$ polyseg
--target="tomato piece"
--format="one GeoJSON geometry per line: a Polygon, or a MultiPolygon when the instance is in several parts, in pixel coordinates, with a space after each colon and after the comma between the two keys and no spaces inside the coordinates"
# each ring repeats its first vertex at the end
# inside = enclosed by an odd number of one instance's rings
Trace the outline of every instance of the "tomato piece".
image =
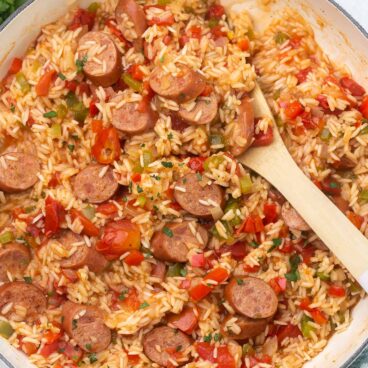
{"type": "Polygon", "coordinates": [[[244,264],[243,267],[244,271],[248,273],[255,273],[259,271],[260,269],[260,265],[256,265],[250,266],[246,264],[244,264]]]}
{"type": "Polygon", "coordinates": [[[259,215],[249,215],[245,220],[241,228],[240,232],[251,233],[258,233],[263,231],[264,230],[264,226],[262,220],[259,215]]]}
{"type": "Polygon", "coordinates": [[[128,44],[128,43],[123,34],[117,27],[113,19],[107,19],[105,23],[105,24],[113,35],[117,37],[123,44],[128,44]]]}
{"type": "Polygon", "coordinates": [[[44,357],[46,358],[50,356],[52,354],[57,351],[59,346],[59,342],[57,341],[52,342],[54,343],[49,344],[45,344],[42,348],[39,353],[44,357]]]}
{"type": "Polygon", "coordinates": [[[362,114],[364,118],[368,119],[368,96],[365,96],[363,99],[363,100],[360,106],[359,110],[362,114]]]}
{"type": "Polygon", "coordinates": [[[327,291],[327,292],[329,296],[338,298],[339,297],[344,297],[346,294],[346,292],[344,288],[340,286],[332,284],[333,285],[330,285],[327,291]]]}
{"type": "Polygon", "coordinates": [[[128,353],[128,361],[132,366],[136,366],[140,362],[140,358],[139,355],[135,355],[131,354],[128,353]]]}
{"type": "Polygon", "coordinates": [[[99,133],[103,128],[103,122],[100,120],[93,120],[91,123],[91,128],[94,133],[99,133]]]}
{"type": "Polygon", "coordinates": [[[291,38],[289,42],[293,49],[295,49],[299,47],[300,47],[301,41],[302,40],[301,37],[297,36],[293,36],[295,37],[291,38]]]}
{"type": "Polygon", "coordinates": [[[12,61],[8,71],[9,74],[16,74],[21,70],[22,66],[22,59],[15,57],[12,61]]]}
{"type": "Polygon", "coordinates": [[[55,76],[56,76],[56,71],[54,70],[49,70],[51,71],[46,71],[41,77],[36,86],[36,92],[38,96],[47,96],[49,92],[50,88],[55,76]]]}
{"type": "Polygon", "coordinates": [[[272,223],[276,221],[278,217],[277,206],[275,203],[265,203],[264,206],[263,210],[265,217],[264,221],[266,225],[267,224],[272,223]]]}
{"type": "Polygon", "coordinates": [[[201,254],[195,254],[191,257],[190,262],[190,263],[193,267],[197,267],[202,268],[206,265],[206,261],[205,257],[203,253],[199,253],[201,254]]]}
{"type": "Polygon", "coordinates": [[[68,28],[68,29],[73,31],[80,27],[84,26],[84,25],[88,26],[88,29],[90,32],[94,25],[95,21],[96,14],[92,12],[90,12],[84,9],[79,8],[76,12],[72,21],[68,28]]]}
{"type": "Polygon", "coordinates": [[[361,216],[351,211],[347,211],[346,214],[348,218],[354,225],[355,226],[359,229],[360,229],[364,221],[364,218],[361,216]]]}
{"type": "Polygon", "coordinates": [[[125,263],[131,266],[137,266],[141,264],[145,257],[144,256],[140,251],[133,249],[133,250],[129,252],[128,256],[127,256],[123,259],[124,263],[125,263]]]}
{"type": "Polygon", "coordinates": [[[140,241],[141,239],[139,227],[134,223],[128,220],[119,220],[119,221],[107,223],[101,240],[97,242],[96,246],[96,250],[104,254],[107,259],[112,260],[119,258],[123,254],[128,251],[134,250],[138,250],[140,247],[140,241]]]}
{"type": "Polygon", "coordinates": [[[277,335],[278,342],[281,343],[286,337],[295,338],[301,335],[301,332],[297,325],[294,325],[289,323],[288,325],[282,326],[279,328],[276,335],[277,335]]]}
{"type": "Polygon", "coordinates": [[[50,330],[48,330],[43,333],[43,339],[45,339],[47,344],[51,344],[59,340],[62,334],[61,331],[57,332],[54,332],[50,330]]]}
{"type": "Polygon", "coordinates": [[[216,357],[214,353],[215,349],[215,345],[211,345],[210,343],[206,342],[197,342],[196,345],[196,350],[200,358],[204,360],[208,361],[212,363],[217,363],[215,367],[222,368],[236,368],[236,363],[234,358],[231,354],[227,346],[223,345],[217,347],[217,352],[216,357]]]}
{"type": "Polygon", "coordinates": [[[106,216],[113,216],[117,214],[118,210],[118,209],[115,204],[111,202],[106,202],[108,203],[103,203],[97,206],[96,212],[100,213],[106,216]]]}
{"type": "Polygon", "coordinates": [[[96,138],[95,143],[92,148],[92,154],[97,161],[102,164],[109,164],[113,162],[119,158],[121,149],[119,137],[116,128],[111,126],[112,127],[105,128],[98,132],[96,138]]]}
{"type": "Polygon", "coordinates": [[[257,147],[270,145],[273,141],[274,137],[273,132],[273,128],[269,126],[266,132],[260,132],[254,135],[254,140],[252,144],[252,147],[257,147]]]}
{"type": "Polygon", "coordinates": [[[78,86],[78,82],[74,80],[70,81],[66,81],[65,83],[65,87],[71,92],[75,92],[78,86]]]}
{"type": "Polygon", "coordinates": [[[353,96],[358,96],[356,97],[363,96],[365,93],[365,89],[360,85],[352,79],[348,77],[344,77],[340,79],[340,85],[344,88],[348,90],[353,96]]]}
{"type": "Polygon", "coordinates": [[[309,311],[313,310],[308,306],[311,304],[311,301],[309,297],[303,297],[305,298],[301,299],[299,307],[303,310],[309,311]]]}
{"type": "Polygon", "coordinates": [[[328,320],[324,314],[324,313],[322,312],[318,309],[313,309],[310,313],[315,322],[321,325],[327,324],[328,320]]]}
{"type": "Polygon", "coordinates": [[[341,194],[341,184],[335,180],[330,176],[326,178],[319,184],[321,184],[321,188],[324,193],[335,196],[340,196],[341,194]]]}
{"type": "Polygon", "coordinates": [[[155,15],[152,19],[148,20],[148,25],[151,26],[157,24],[155,25],[164,26],[170,26],[174,24],[175,22],[175,20],[173,14],[167,14],[167,15],[159,17],[155,17],[155,15]]]}
{"type": "Polygon", "coordinates": [[[202,35],[202,31],[201,27],[197,26],[194,26],[190,27],[189,31],[189,35],[193,38],[200,39],[202,35]]]}
{"type": "Polygon", "coordinates": [[[87,235],[92,237],[94,236],[98,236],[99,234],[99,229],[87,218],[79,211],[75,209],[71,209],[70,212],[71,217],[74,222],[77,218],[81,223],[83,227],[83,228],[82,232],[87,235]]]}
{"type": "Polygon", "coordinates": [[[287,286],[287,282],[286,278],[282,277],[275,277],[269,281],[269,284],[274,290],[277,295],[285,291],[287,286]]]}
{"type": "Polygon", "coordinates": [[[52,175],[52,176],[48,183],[48,188],[56,188],[59,184],[60,186],[60,172],[54,172],[52,175]]]}
{"type": "Polygon", "coordinates": [[[141,174],[139,173],[133,173],[131,177],[132,181],[135,183],[140,182],[141,180],[141,174]]]}
{"type": "Polygon", "coordinates": [[[203,167],[204,162],[206,159],[205,157],[201,157],[197,156],[199,157],[191,157],[187,165],[193,171],[202,173],[204,170],[204,165],[203,167]]]}
{"type": "Polygon", "coordinates": [[[303,113],[304,109],[300,102],[298,101],[294,101],[292,102],[287,104],[285,108],[285,115],[288,119],[292,120],[294,119],[303,113]]]}
{"type": "Polygon", "coordinates": [[[52,198],[53,197],[48,196],[45,201],[45,236],[50,237],[54,235],[59,231],[61,223],[65,220],[65,210],[61,203],[52,198]]]}
{"type": "Polygon", "coordinates": [[[132,64],[128,69],[128,73],[132,76],[132,78],[139,81],[143,81],[145,75],[140,68],[140,65],[136,64],[132,64]]]}
{"type": "Polygon", "coordinates": [[[204,278],[204,280],[212,280],[217,282],[218,283],[224,282],[228,278],[229,274],[227,270],[221,267],[217,267],[208,273],[204,278]]]}
{"type": "Polygon", "coordinates": [[[303,259],[303,264],[304,262],[307,266],[308,265],[311,263],[311,259],[314,255],[315,250],[313,246],[308,246],[304,248],[303,248],[300,253],[303,259]]]}
{"type": "Polygon", "coordinates": [[[99,111],[98,106],[97,108],[96,102],[97,101],[93,100],[90,102],[89,109],[89,113],[91,117],[96,117],[94,116],[98,115],[99,111]]]}
{"type": "Polygon", "coordinates": [[[36,353],[38,349],[39,346],[31,342],[24,341],[24,336],[19,336],[18,338],[19,340],[20,348],[25,354],[29,356],[36,353]]]}
{"type": "Polygon", "coordinates": [[[206,16],[209,19],[214,19],[212,18],[218,19],[223,18],[221,17],[225,14],[225,10],[223,6],[216,4],[212,5],[211,5],[208,10],[206,16]]]}
{"type": "Polygon", "coordinates": [[[295,75],[298,80],[298,84],[304,83],[307,79],[307,77],[312,70],[311,66],[306,68],[301,70],[295,75]]]}
{"type": "Polygon", "coordinates": [[[218,25],[211,29],[211,33],[214,39],[217,40],[219,38],[227,36],[227,33],[223,31],[222,30],[222,26],[218,25]]]}
{"type": "Polygon", "coordinates": [[[134,288],[130,288],[124,299],[121,303],[122,306],[131,311],[135,311],[138,310],[138,309],[141,304],[137,290],[133,287],[134,288]]]}
{"type": "Polygon", "coordinates": [[[249,49],[249,40],[246,38],[242,38],[244,39],[240,39],[237,43],[237,44],[241,51],[248,51],[249,49]]]}
{"type": "Polygon", "coordinates": [[[185,333],[190,334],[197,328],[198,322],[198,313],[195,313],[194,308],[188,307],[188,306],[183,308],[182,312],[178,314],[173,314],[169,316],[168,321],[171,324],[176,328],[177,328],[185,333]]]}
{"type": "Polygon", "coordinates": [[[244,258],[247,254],[246,244],[243,242],[236,242],[230,246],[231,257],[236,260],[239,261],[243,260],[244,258]]]}

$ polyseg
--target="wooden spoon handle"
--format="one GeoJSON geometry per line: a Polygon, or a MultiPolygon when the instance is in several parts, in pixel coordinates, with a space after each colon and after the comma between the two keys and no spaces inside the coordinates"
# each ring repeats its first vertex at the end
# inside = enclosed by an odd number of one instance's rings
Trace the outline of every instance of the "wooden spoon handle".
{"type": "Polygon", "coordinates": [[[285,152],[279,151],[274,159],[270,158],[267,165],[268,169],[263,165],[261,174],[280,191],[326,245],[347,268],[366,291],[368,292],[368,240],[326,196],[309,180],[299,168],[285,149],[285,152]]]}

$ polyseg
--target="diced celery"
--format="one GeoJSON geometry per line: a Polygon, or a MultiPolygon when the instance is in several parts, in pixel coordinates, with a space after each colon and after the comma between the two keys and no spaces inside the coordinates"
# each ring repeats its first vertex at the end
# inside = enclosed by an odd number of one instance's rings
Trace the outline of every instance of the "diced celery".
{"type": "Polygon", "coordinates": [[[330,276],[329,275],[322,272],[317,272],[316,275],[321,281],[328,281],[330,280],[330,276]]]}
{"type": "Polygon", "coordinates": [[[320,139],[323,141],[327,141],[331,138],[331,134],[329,130],[326,128],[324,128],[320,133],[320,139]]]}
{"type": "Polygon", "coordinates": [[[249,175],[245,175],[239,179],[240,181],[240,186],[242,195],[243,194],[248,194],[251,192],[253,184],[251,179],[249,175]]]}
{"type": "Polygon", "coordinates": [[[92,13],[96,13],[99,8],[100,8],[100,4],[98,2],[95,2],[91,3],[88,7],[88,11],[92,13]]]}
{"type": "Polygon", "coordinates": [[[168,267],[168,270],[166,276],[169,277],[176,277],[183,276],[183,269],[184,271],[183,265],[179,263],[175,263],[175,264],[168,267]]]}
{"type": "Polygon", "coordinates": [[[57,108],[57,117],[61,119],[64,119],[67,115],[68,110],[66,106],[63,104],[59,104],[57,108]]]}
{"type": "Polygon", "coordinates": [[[141,93],[143,89],[143,83],[134,79],[130,74],[126,73],[125,72],[122,76],[122,79],[126,85],[132,89],[133,91],[141,93]]]}
{"type": "Polygon", "coordinates": [[[224,139],[223,135],[219,134],[211,134],[209,137],[210,145],[213,146],[224,145],[224,139]]]}
{"type": "Polygon", "coordinates": [[[49,129],[49,133],[52,138],[60,138],[62,134],[61,124],[59,123],[53,123],[49,129]]]}
{"type": "Polygon", "coordinates": [[[205,171],[210,171],[211,168],[218,168],[221,163],[225,160],[223,156],[217,155],[219,156],[212,156],[208,158],[204,161],[203,166],[205,171]]]}
{"type": "Polygon", "coordinates": [[[364,201],[368,201],[368,190],[365,189],[363,190],[359,193],[359,199],[364,201]]]}
{"type": "Polygon", "coordinates": [[[141,195],[137,198],[136,202],[139,207],[144,207],[147,201],[146,197],[142,195],[141,195]]]}
{"type": "Polygon", "coordinates": [[[143,159],[143,163],[144,167],[148,167],[148,166],[152,161],[153,163],[153,153],[150,151],[147,150],[142,152],[143,159]]]}
{"type": "Polygon", "coordinates": [[[23,94],[24,95],[28,93],[30,91],[31,87],[27,80],[25,76],[22,72],[20,72],[16,74],[16,80],[20,87],[21,91],[23,94]]]}
{"type": "Polygon", "coordinates": [[[14,239],[14,234],[10,231],[6,231],[0,235],[0,243],[2,244],[6,244],[13,241],[14,239]]]}
{"type": "Polygon", "coordinates": [[[286,33],[282,32],[281,33],[280,31],[275,34],[274,39],[276,43],[277,44],[281,45],[286,42],[289,38],[289,37],[286,33]]]}
{"type": "Polygon", "coordinates": [[[311,332],[315,331],[314,330],[314,327],[309,324],[310,321],[312,321],[312,319],[308,317],[308,316],[304,314],[302,317],[301,322],[301,331],[304,337],[310,338],[311,336],[311,332]]]}
{"type": "Polygon", "coordinates": [[[219,21],[219,20],[215,18],[211,18],[210,20],[209,18],[208,25],[210,29],[211,29],[218,25],[219,21]]]}
{"type": "Polygon", "coordinates": [[[3,338],[9,339],[12,335],[14,333],[14,329],[12,327],[9,322],[1,320],[0,323],[0,336],[5,337],[3,338]]]}
{"type": "Polygon", "coordinates": [[[88,206],[86,207],[81,211],[84,216],[90,220],[92,220],[95,216],[95,212],[96,212],[94,207],[92,206],[88,206]]]}

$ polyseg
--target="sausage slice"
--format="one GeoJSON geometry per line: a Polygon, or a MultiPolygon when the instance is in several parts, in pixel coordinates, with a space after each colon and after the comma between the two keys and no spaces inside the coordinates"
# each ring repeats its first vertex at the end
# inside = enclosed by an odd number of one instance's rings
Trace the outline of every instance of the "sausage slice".
{"type": "Polygon", "coordinates": [[[129,37],[126,31],[123,35],[130,41],[134,41],[135,47],[138,49],[142,49],[142,41],[141,37],[147,28],[147,24],[145,14],[141,6],[134,0],[119,0],[119,1],[115,10],[115,14],[116,20],[120,28],[123,30],[126,28],[126,15],[133,24],[136,35],[129,37]]]}
{"type": "Polygon", "coordinates": [[[223,190],[219,185],[212,183],[208,186],[208,179],[205,178],[199,179],[195,173],[190,173],[179,179],[174,188],[174,195],[175,199],[184,210],[195,216],[200,217],[207,218],[211,217],[211,209],[214,208],[214,203],[222,208],[224,201],[224,194],[223,190]]]}
{"type": "Polygon", "coordinates": [[[185,351],[190,347],[191,341],[189,337],[181,331],[165,326],[155,328],[143,337],[143,349],[146,356],[152,361],[163,367],[167,367],[171,359],[175,360],[181,365],[188,361],[189,357],[185,351]],[[181,353],[179,358],[176,352],[181,353]],[[171,350],[172,354],[170,355],[171,350]]]}
{"type": "Polygon", "coordinates": [[[166,266],[164,262],[158,261],[156,263],[152,265],[151,269],[150,276],[156,278],[159,282],[163,282],[165,278],[166,272],[166,266]]]}
{"type": "MultiPolygon", "coordinates": [[[[67,269],[78,269],[88,265],[89,270],[96,273],[102,272],[107,266],[108,262],[104,256],[100,253],[96,251],[95,247],[89,247],[84,244],[77,246],[77,250],[69,257],[61,261],[60,264],[61,267],[67,269]]],[[[73,244],[82,242],[84,243],[83,237],[70,231],[64,231],[62,236],[57,240],[67,248],[73,247],[73,244]]]]}
{"type": "Polygon", "coordinates": [[[121,95],[116,95],[110,102],[116,104],[112,112],[112,124],[119,130],[125,133],[130,135],[139,134],[144,132],[154,127],[158,117],[157,113],[153,111],[149,104],[144,110],[140,110],[139,106],[139,102],[123,102],[123,99],[121,95]]]}
{"type": "Polygon", "coordinates": [[[68,301],[62,306],[63,327],[67,334],[84,350],[90,352],[99,352],[107,348],[111,341],[111,330],[104,324],[102,311],[98,307],[82,305],[68,301]]]}
{"type": "Polygon", "coordinates": [[[221,325],[221,331],[223,335],[235,340],[242,340],[253,337],[257,336],[265,330],[268,323],[268,319],[254,319],[239,315],[228,315],[223,321],[221,325]]]}
{"type": "Polygon", "coordinates": [[[224,292],[224,297],[234,309],[237,312],[249,318],[258,319],[272,317],[276,312],[278,304],[278,299],[273,289],[267,283],[260,279],[251,277],[244,277],[242,278],[233,278],[226,286],[224,292]]]}
{"type": "Polygon", "coordinates": [[[194,108],[188,111],[185,107],[181,106],[178,112],[179,117],[189,124],[198,125],[202,125],[210,123],[216,118],[218,110],[218,104],[216,96],[212,94],[207,97],[199,97],[196,101],[194,108]]]}
{"type": "Polygon", "coordinates": [[[289,228],[301,231],[306,231],[311,230],[309,226],[302,218],[297,212],[294,208],[293,208],[287,203],[286,203],[282,206],[281,211],[281,216],[285,223],[289,228]]]}
{"type": "Polygon", "coordinates": [[[163,97],[174,100],[180,103],[183,103],[196,98],[202,93],[206,85],[206,83],[202,75],[186,66],[183,66],[176,76],[166,73],[161,67],[157,67],[152,71],[149,82],[152,89],[158,94],[163,97]]]}
{"type": "Polygon", "coordinates": [[[231,139],[232,143],[230,149],[231,155],[238,156],[245,152],[250,145],[251,145],[254,134],[254,112],[250,97],[246,96],[242,100],[239,109],[239,114],[233,130],[231,139]]]}
{"type": "Polygon", "coordinates": [[[40,170],[40,165],[37,157],[32,155],[20,152],[11,152],[0,156],[0,190],[11,193],[24,191],[32,187],[38,180],[37,174],[40,170]]]}
{"type": "Polygon", "coordinates": [[[0,250],[0,281],[8,281],[7,271],[14,276],[21,276],[29,263],[31,259],[31,256],[29,250],[26,246],[16,243],[10,243],[0,250]]]}
{"type": "Polygon", "coordinates": [[[118,188],[118,183],[114,175],[111,167],[106,168],[106,166],[98,164],[91,164],[77,174],[74,180],[73,192],[76,196],[83,201],[87,201],[91,203],[101,203],[106,201],[113,196],[118,188]]]}
{"type": "Polygon", "coordinates": [[[79,60],[86,58],[83,69],[88,79],[96,85],[99,85],[103,87],[107,87],[112,85],[120,79],[122,70],[121,56],[112,38],[107,34],[102,32],[95,31],[89,32],[79,39],[78,50],[79,60]]]}
{"type": "Polygon", "coordinates": [[[24,321],[33,322],[36,320],[45,312],[47,304],[46,298],[44,294],[39,288],[34,285],[19,281],[3,284],[0,288],[0,309],[6,318],[16,321],[24,321]]]}
{"type": "Polygon", "coordinates": [[[155,232],[151,242],[151,247],[154,257],[163,261],[174,262],[187,262],[187,253],[193,247],[202,249],[206,247],[208,240],[208,233],[206,229],[200,225],[186,221],[179,223],[172,223],[165,225],[164,229],[168,229],[171,231],[170,236],[162,230],[155,232]]]}

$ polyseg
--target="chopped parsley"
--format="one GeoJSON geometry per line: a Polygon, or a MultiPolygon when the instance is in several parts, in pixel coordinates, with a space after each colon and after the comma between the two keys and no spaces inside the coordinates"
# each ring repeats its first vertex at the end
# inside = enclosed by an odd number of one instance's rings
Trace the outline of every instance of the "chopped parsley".
{"type": "Polygon", "coordinates": [[[168,139],[171,140],[173,139],[173,134],[170,132],[167,136],[168,139]]]}
{"type": "Polygon", "coordinates": [[[92,364],[98,361],[97,357],[95,353],[93,353],[89,355],[89,360],[91,364],[92,364]]]}
{"type": "Polygon", "coordinates": [[[268,252],[270,252],[281,245],[282,243],[282,239],[280,238],[274,238],[273,240],[272,238],[273,245],[269,248],[268,252]]]}
{"type": "Polygon", "coordinates": [[[75,65],[76,63],[77,71],[78,73],[82,72],[85,65],[87,61],[87,56],[85,56],[81,59],[77,59],[75,65]]]}
{"type": "Polygon", "coordinates": [[[220,341],[220,340],[222,336],[220,333],[215,333],[213,337],[214,341],[216,342],[220,341]]]}
{"type": "Polygon", "coordinates": [[[136,186],[137,190],[138,193],[142,193],[143,191],[143,189],[138,185],[136,186]]]}
{"type": "Polygon", "coordinates": [[[75,148],[75,145],[71,144],[68,144],[67,146],[70,152],[73,152],[75,148]]]}
{"type": "Polygon", "coordinates": [[[293,254],[290,258],[289,260],[290,266],[291,267],[290,272],[285,274],[285,278],[289,281],[296,281],[300,279],[300,275],[298,269],[299,264],[301,263],[301,259],[299,255],[295,254],[293,254]]]}
{"type": "Polygon", "coordinates": [[[167,168],[171,168],[173,167],[173,163],[171,162],[166,161],[162,161],[161,163],[163,167],[167,168]]]}
{"type": "Polygon", "coordinates": [[[144,309],[148,307],[149,305],[149,303],[145,302],[143,303],[139,306],[139,309],[144,309]]]}
{"type": "Polygon", "coordinates": [[[62,73],[58,73],[58,77],[62,80],[65,81],[66,80],[66,76],[62,73]]]}
{"type": "Polygon", "coordinates": [[[43,113],[43,117],[48,118],[53,118],[57,117],[57,112],[53,111],[50,111],[48,112],[44,114],[43,113]]]}
{"type": "Polygon", "coordinates": [[[204,336],[203,340],[205,341],[203,342],[211,342],[212,338],[212,334],[210,332],[209,334],[204,336]]]}
{"type": "Polygon", "coordinates": [[[25,282],[25,283],[30,284],[32,283],[32,277],[26,276],[23,277],[23,278],[25,282]]]}
{"type": "Polygon", "coordinates": [[[236,279],[237,284],[239,285],[243,285],[244,284],[244,280],[242,279],[236,279]]]}
{"type": "Polygon", "coordinates": [[[118,299],[121,301],[125,300],[126,298],[127,291],[123,291],[119,296],[118,299]]]}
{"type": "Polygon", "coordinates": [[[171,229],[165,226],[164,226],[162,230],[165,235],[171,238],[173,237],[173,233],[171,229]]]}
{"type": "Polygon", "coordinates": [[[15,106],[13,103],[10,105],[10,109],[13,114],[15,111],[15,106]]]}
{"type": "Polygon", "coordinates": [[[88,343],[88,344],[85,345],[86,350],[91,350],[92,349],[92,345],[88,343]]]}
{"type": "Polygon", "coordinates": [[[248,244],[253,248],[258,248],[259,246],[259,244],[257,242],[253,241],[252,241],[248,244]]]}

